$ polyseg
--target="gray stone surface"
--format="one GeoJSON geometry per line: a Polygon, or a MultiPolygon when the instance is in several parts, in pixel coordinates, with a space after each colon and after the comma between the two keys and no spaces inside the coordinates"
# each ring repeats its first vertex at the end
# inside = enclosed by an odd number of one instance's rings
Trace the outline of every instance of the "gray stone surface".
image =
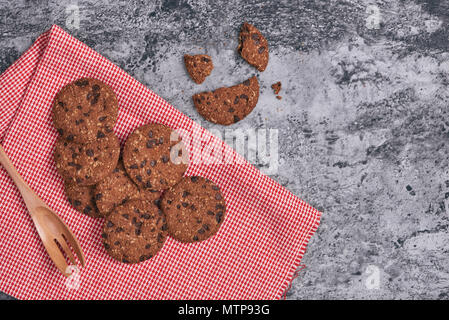
{"type": "MultiPolygon", "coordinates": [[[[121,67],[182,111],[196,120],[201,120],[195,111],[191,99],[193,93],[239,82],[256,73],[235,51],[239,26],[245,20],[254,23],[267,36],[271,51],[269,67],[260,76],[262,97],[252,114],[233,128],[266,128],[279,130],[279,172],[272,177],[301,198],[324,212],[320,228],[309,244],[302,262],[307,266],[293,282],[287,298],[295,299],[449,299],[448,215],[446,198],[449,198],[449,150],[448,91],[446,87],[449,82],[449,5],[447,1],[378,0],[288,1],[184,1],[79,1],[80,29],[68,29],[66,8],[70,1],[0,1],[0,73],[16,60],[37,36],[53,24],[58,24],[121,67]],[[183,53],[204,53],[212,55],[216,68],[203,85],[198,86],[188,79],[182,63],[183,53]],[[269,86],[276,81],[283,82],[282,100],[276,99],[269,86]],[[380,13],[379,25],[374,12],[377,7],[380,13]]],[[[219,126],[201,122],[204,126],[221,130],[219,126]]]]}

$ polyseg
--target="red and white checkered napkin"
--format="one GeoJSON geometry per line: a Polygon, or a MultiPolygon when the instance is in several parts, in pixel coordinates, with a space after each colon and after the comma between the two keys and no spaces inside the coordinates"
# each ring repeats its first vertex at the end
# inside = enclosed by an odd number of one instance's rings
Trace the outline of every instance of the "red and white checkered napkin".
{"type": "Polygon", "coordinates": [[[288,286],[305,251],[306,245],[319,224],[320,213],[250,165],[228,146],[177,110],[112,63],[55,25],[50,30],[40,36],[29,50],[0,76],[0,138],[6,151],[22,176],[31,186],[65,221],[79,240],[87,259],[87,266],[68,284],[66,279],[56,268],[48,256],[17,190],[2,167],[0,171],[0,290],[18,298],[35,299],[248,299],[279,299],[288,286]],[[55,169],[52,153],[57,134],[51,122],[50,112],[53,98],[62,85],[81,77],[94,77],[108,83],[117,94],[120,107],[119,118],[114,130],[122,142],[133,129],[145,123],[158,122],[186,132],[182,134],[190,150],[191,164],[186,175],[199,175],[215,181],[223,191],[228,209],[224,224],[214,237],[201,243],[184,244],[169,238],[159,254],[148,261],[135,265],[118,263],[107,255],[101,241],[102,220],[95,220],[79,213],[69,206],[64,195],[62,181],[55,169]],[[208,161],[217,150],[228,159],[224,162],[208,161]],[[201,155],[204,161],[196,161],[201,155]]]}

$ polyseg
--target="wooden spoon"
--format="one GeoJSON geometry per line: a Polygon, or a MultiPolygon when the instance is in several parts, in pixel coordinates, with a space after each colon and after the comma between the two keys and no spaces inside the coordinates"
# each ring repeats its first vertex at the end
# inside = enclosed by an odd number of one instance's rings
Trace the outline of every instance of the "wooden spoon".
{"type": "Polygon", "coordinates": [[[19,174],[7,156],[2,146],[0,144],[0,162],[9,174],[20,192],[36,227],[38,233],[50,257],[60,271],[66,276],[70,276],[71,272],[67,261],[67,257],[73,265],[77,266],[76,260],[71,249],[74,251],[83,268],[85,265],[85,258],[81,248],[77,240],[71,231],[55,212],[48,207],[39,197],[25,182],[19,174]]]}

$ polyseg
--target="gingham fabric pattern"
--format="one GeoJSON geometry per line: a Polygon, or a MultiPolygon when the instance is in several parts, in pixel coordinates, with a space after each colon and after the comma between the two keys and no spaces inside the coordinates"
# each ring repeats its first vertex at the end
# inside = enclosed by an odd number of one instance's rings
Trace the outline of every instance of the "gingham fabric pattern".
{"type": "Polygon", "coordinates": [[[44,201],[57,212],[78,238],[86,256],[87,266],[81,270],[76,279],[63,277],[48,257],[19,193],[4,169],[0,167],[0,290],[20,299],[280,299],[287,288],[305,251],[307,243],[319,225],[320,213],[252,166],[225,144],[112,63],[55,25],[50,30],[40,36],[29,50],[0,76],[0,138],[7,153],[22,176],[44,201]],[[81,77],[95,77],[107,83],[117,92],[120,109],[115,131],[123,143],[130,132],[142,124],[153,122],[162,123],[179,130],[189,150],[191,163],[186,174],[204,176],[220,185],[228,207],[225,221],[218,233],[208,241],[192,244],[184,244],[169,238],[159,254],[148,261],[135,265],[122,264],[109,257],[104,250],[101,239],[102,220],[96,220],[76,212],[65,199],[61,177],[56,172],[52,154],[57,133],[52,124],[50,113],[53,97],[64,84],[81,77]]]}

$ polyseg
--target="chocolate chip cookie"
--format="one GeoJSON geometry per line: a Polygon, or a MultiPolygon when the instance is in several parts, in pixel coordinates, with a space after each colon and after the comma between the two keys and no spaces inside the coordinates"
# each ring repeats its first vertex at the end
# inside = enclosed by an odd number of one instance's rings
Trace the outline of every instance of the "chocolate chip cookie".
{"type": "Polygon", "coordinates": [[[65,193],[69,203],[78,211],[91,217],[96,218],[102,217],[102,216],[97,209],[94,199],[94,186],[81,186],[64,183],[64,187],[65,193]]]}
{"type": "Polygon", "coordinates": [[[239,45],[237,49],[241,56],[251,65],[261,72],[265,70],[267,66],[269,58],[268,47],[268,42],[258,29],[254,26],[246,22],[242,25],[239,37],[239,45]]]}
{"type": "Polygon", "coordinates": [[[54,157],[57,171],[61,174],[66,183],[83,186],[93,185],[100,181],[112,172],[117,165],[120,152],[120,146],[117,138],[112,132],[104,137],[93,142],[82,144],[78,144],[74,142],[69,142],[60,137],[56,142],[54,157]]]}
{"type": "Polygon", "coordinates": [[[166,191],[163,195],[161,203],[161,207],[166,216],[169,235],[177,240],[184,242],[193,242],[202,241],[211,237],[216,233],[224,221],[226,209],[225,199],[220,191],[219,187],[209,180],[201,177],[193,176],[195,177],[184,177],[178,184],[166,191]]]}
{"type": "Polygon", "coordinates": [[[95,140],[103,137],[107,134],[112,132],[118,113],[118,104],[116,96],[112,89],[106,84],[99,80],[91,78],[83,78],[72,82],[63,87],[57,94],[54,100],[52,112],[53,123],[60,135],[66,140],[80,143],[95,140]]]}
{"type": "Polygon", "coordinates": [[[167,235],[167,227],[165,217],[161,210],[155,205],[143,200],[132,200],[114,209],[112,213],[107,217],[104,224],[102,236],[104,246],[109,255],[120,262],[127,263],[138,263],[149,259],[158,253],[163,246],[167,235]]]}
{"type": "Polygon", "coordinates": [[[238,122],[247,116],[254,108],[258,102],[259,92],[259,84],[256,76],[253,77],[244,81],[243,83],[229,87],[223,87],[211,92],[204,92],[196,94],[193,97],[194,104],[199,113],[207,120],[214,123],[225,125],[229,125],[238,122]]]}
{"type": "Polygon", "coordinates": [[[143,190],[164,190],[175,184],[180,180],[187,168],[187,164],[183,163],[182,158],[187,159],[189,158],[182,154],[186,152],[181,140],[173,130],[166,126],[161,124],[148,124],[138,128],[130,135],[125,144],[123,154],[123,160],[126,171],[133,181],[143,190]]]}
{"type": "Polygon", "coordinates": [[[199,84],[203,83],[206,77],[209,76],[214,67],[210,56],[202,54],[190,56],[192,55],[184,55],[184,60],[186,68],[190,76],[195,83],[199,84]]]}

